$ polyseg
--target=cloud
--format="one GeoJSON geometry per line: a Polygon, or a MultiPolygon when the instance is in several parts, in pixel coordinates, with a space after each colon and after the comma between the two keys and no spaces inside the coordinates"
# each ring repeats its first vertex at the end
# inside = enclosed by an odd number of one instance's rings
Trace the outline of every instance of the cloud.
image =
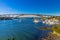
{"type": "Polygon", "coordinates": [[[16,10],[5,5],[1,3],[0,4],[0,14],[19,14],[20,12],[16,10]]]}
{"type": "Polygon", "coordinates": [[[54,13],[40,13],[42,12],[38,13],[29,12],[25,12],[19,11],[8,6],[3,3],[0,3],[0,14],[38,14],[49,15],[53,15],[60,16],[60,14],[59,12],[57,13],[58,12],[54,13]]]}
{"type": "Polygon", "coordinates": [[[35,14],[37,13],[27,12],[19,11],[8,6],[4,4],[0,4],[0,14],[35,14]]]}

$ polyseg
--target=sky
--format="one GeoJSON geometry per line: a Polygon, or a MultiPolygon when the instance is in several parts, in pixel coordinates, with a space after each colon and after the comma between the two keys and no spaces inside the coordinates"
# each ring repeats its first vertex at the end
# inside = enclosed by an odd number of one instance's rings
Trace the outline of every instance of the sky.
{"type": "Polygon", "coordinates": [[[39,14],[52,15],[60,15],[60,0],[0,0],[0,14],[39,14]]]}

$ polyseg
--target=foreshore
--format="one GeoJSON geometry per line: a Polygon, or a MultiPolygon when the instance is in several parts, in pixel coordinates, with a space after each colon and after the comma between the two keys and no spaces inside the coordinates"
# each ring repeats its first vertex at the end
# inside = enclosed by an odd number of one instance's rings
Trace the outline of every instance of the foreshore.
{"type": "Polygon", "coordinates": [[[49,34],[48,32],[48,37],[42,38],[42,40],[60,40],[60,36],[56,36],[58,35],[52,33],[51,31],[49,34]]]}

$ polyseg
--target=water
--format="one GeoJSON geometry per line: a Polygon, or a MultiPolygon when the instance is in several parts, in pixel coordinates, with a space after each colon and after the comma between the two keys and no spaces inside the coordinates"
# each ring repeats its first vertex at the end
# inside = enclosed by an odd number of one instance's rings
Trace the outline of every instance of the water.
{"type": "Polygon", "coordinates": [[[38,29],[38,28],[44,26],[48,26],[46,25],[41,22],[40,22],[36,24],[33,22],[33,18],[20,18],[22,19],[19,19],[15,20],[17,19],[13,20],[0,20],[0,40],[37,40],[43,36],[44,35],[46,35],[47,31],[43,31],[38,29]],[[45,34],[45,32],[46,32],[46,33],[45,34]]]}

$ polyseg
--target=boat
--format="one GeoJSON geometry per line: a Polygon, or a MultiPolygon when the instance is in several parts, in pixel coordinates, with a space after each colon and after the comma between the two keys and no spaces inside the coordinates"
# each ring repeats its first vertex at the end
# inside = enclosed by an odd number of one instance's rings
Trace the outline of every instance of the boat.
{"type": "Polygon", "coordinates": [[[33,22],[36,23],[38,23],[40,21],[36,19],[35,18],[33,22]]]}

